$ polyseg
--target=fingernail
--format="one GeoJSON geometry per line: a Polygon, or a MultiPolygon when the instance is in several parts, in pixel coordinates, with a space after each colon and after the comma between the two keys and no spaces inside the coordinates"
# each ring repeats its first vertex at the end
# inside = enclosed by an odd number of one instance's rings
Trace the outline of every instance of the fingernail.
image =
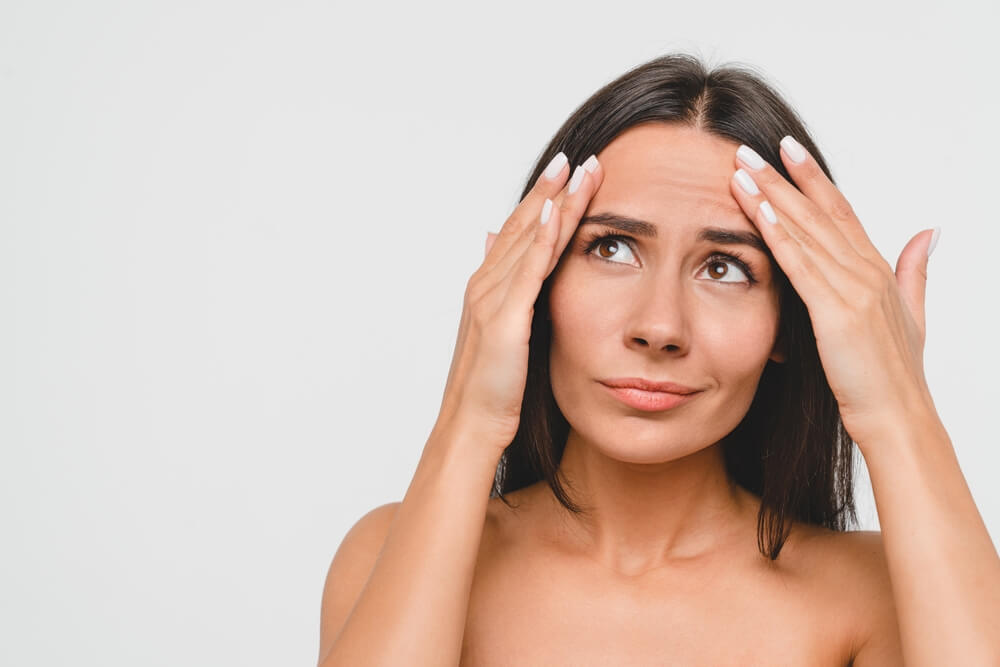
{"type": "Polygon", "coordinates": [[[941,231],[941,226],[935,227],[931,239],[928,249],[927,255],[928,259],[935,248],[939,239],[941,231]]]}
{"type": "Polygon", "coordinates": [[[780,142],[781,147],[785,150],[785,152],[792,161],[797,164],[800,164],[805,161],[807,154],[803,146],[792,137],[789,135],[783,138],[780,142]]]}
{"type": "Polygon", "coordinates": [[[765,166],[765,162],[758,153],[748,146],[742,144],[737,151],[737,157],[754,171],[761,169],[765,166]]]}
{"type": "Polygon", "coordinates": [[[582,182],[585,173],[583,167],[578,165],[575,170],[569,184],[569,194],[574,194],[582,182]]]}
{"type": "Polygon", "coordinates": [[[540,223],[543,225],[547,223],[551,214],[553,203],[550,199],[546,198],[543,207],[541,214],[540,223]]]}
{"type": "Polygon", "coordinates": [[[561,171],[563,167],[568,161],[567,156],[561,151],[555,155],[546,167],[544,171],[544,176],[549,180],[553,180],[561,171]]]}
{"type": "Polygon", "coordinates": [[[583,164],[584,169],[586,169],[589,173],[593,173],[597,170],[598,162],[596,155],[591,155],[583,164]]]}
{"type": "Polygon", "coordinates": [[[770,204],[765,200],[760,203],[759,208],[763,213],[768,222],[773,224],[777,222],[777,219],[774,211],[770,204]]]}
{"type": "Polygon", "coordinates": [[[746,193],[750,195],[755,195],[759,194],[759,189],[749,174],[741,168],[735,172],[734,176],[737,182],[746,193]]]}

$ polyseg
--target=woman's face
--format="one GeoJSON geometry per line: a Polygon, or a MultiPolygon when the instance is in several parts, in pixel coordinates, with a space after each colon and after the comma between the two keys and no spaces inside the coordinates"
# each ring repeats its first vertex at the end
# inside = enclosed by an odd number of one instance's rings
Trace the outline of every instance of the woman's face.
{"type": "Polygon", "coordinates": [[[730,192],[736,143],[684,126],[651,121],[628,129],[597,155],[606,174],[553,274],[550,295],[551,334],[550,371],[553,395],[575,434],[613,459],[635,463],[655,463],[677,459],[716,443],[738,425],[749,408],[767,360],[784,361],[775,348],[779,314],[778,290],[771,261],[765,252],[752,246],[698,239],[703,228],[718,228],[761,237],[730,192]],[[634,377],[679,383],[700,390],[691,400],[664,411],[641,411],[620,401],[600,380],[634,377]],[[656,237],[621,230],[585,220],[605,213],[649,222],[656,237]],[[605,239],[586,251],[589,240],[608,233],[621,233],[632,240],[605,239]],[[724,255],[739,252],[750,271],[724,255]]]}

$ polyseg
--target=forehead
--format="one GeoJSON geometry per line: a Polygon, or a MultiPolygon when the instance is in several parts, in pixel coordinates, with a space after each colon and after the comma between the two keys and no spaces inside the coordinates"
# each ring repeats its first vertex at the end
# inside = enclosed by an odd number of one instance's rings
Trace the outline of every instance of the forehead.
{"type": "Polygon", "coordinates": [[[692,127],[656,121],[633,126],[619,135],[597,155],[605,172],[604,179],[588,206],[587,214],[611,211],[650,221],[659,226],[685,224],[694,227],[714,221],[749,230],[755,229],[730,191],[729,183],[736,166],[734,158],[738,144],[692,127]]]}

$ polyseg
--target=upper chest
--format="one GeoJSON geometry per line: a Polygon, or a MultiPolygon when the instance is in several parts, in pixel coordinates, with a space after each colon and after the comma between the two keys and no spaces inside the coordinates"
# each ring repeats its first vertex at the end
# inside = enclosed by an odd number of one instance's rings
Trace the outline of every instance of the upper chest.
{"type": "Polygon", "coordinates": [[[848,665],[851,635],[856,619],[851,617],[849,596],[832,591],[827,577],[809,576],[813,570],[794,565],[792,549],[783,553],[777,564],[738,558],[684,564],[634,579],[613,576],[595,563],[554,555],[523,540],[499,539],[494,530],[485,532],[471,590],[461,662],[462,666],[523,665],[774,665],[848,665]]]}

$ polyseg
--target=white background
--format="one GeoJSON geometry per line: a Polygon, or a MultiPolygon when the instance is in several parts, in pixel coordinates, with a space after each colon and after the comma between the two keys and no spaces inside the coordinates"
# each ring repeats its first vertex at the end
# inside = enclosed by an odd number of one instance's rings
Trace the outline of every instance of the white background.
{"type": "MultiPolygon", "coordinates": [[[[757,67],[801,114],[873,240],[892,265],[911,235],[939,224],[944,229],[928,271],[926,372],[937,406],[991,535],[1000,535],[997,439],[998,169],[997,12],[990,2],[951,2],[932,10],[886,3],[510,3],[484,8],[472,5],[206,1],[53,3],[5,0],[0,6],[0,661],[7,665],[312,665],[317,660],[320,595],[329,561],[350,525],[374,506],[402,499],[440,404],[467,279],[480,263],[487,230],[499,231],[543,146],[578,103],[629,68],[670,51],[693,52],[713,66],[732,61],[757,67]]],[[[860,462],[858,494],[865,529],[879,527],[864,465],[860,462]]]]}

